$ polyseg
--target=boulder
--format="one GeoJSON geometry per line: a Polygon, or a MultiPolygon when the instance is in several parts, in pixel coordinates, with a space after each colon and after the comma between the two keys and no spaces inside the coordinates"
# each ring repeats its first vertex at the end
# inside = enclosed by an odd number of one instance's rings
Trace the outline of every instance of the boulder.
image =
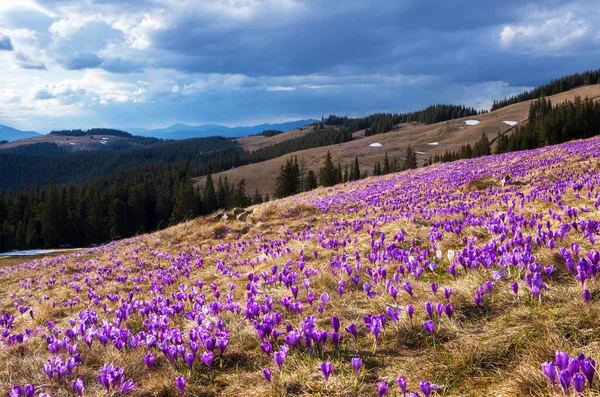
{"type": "Polygon", "coordinates": [[[239,208],[235,207],[237,208],[233,208],[233,215],[236,216],[237,216],[247,211],[243,210],[245,209],[239,208]]]}
{"type": "Polygon", "coordinates": [[[219,213],[213,216],[213,220],[217,221],[222,219],[224,216],[224,214],[223,213],[219,213]]]}
{"type": "Polygon", "coordinates": [[[249,212],[244,211],[244,212],[237,215],[237,220],[240,221],[245,222],[250,214],[249,212]]]}
{"type": "Polygon", "coordinates": [[[226,220],[224,221],[235,219],[234,215],[231,213],[225,213],[222,218],[222,220],[226,220]]]}

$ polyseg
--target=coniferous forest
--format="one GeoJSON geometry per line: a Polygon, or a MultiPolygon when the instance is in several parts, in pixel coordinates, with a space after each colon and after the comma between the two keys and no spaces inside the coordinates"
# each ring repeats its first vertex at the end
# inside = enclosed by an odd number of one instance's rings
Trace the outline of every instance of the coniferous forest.
{"type": "Polygon", "coordinates": [[[505,98],[499,101],[494,101],[491,111],[516,103],[552,95],[567,91],[582,86],[600,83],[600,69],[583,72],[561,77],[561,78],[553,80],[549,83],[535,88],[517,95],[505,98]]]}
{"type": "Polygon", "coordinates": [[[395,113],[379,113],[360,118],[339,117],[335,115],[331,115],[323,121],[326,125],[337,126],[343,126],[347,128],[352,132],[360,131],[364,129],[367,136],[384,133],[391,131],[393,127],[401,123],[416,122],[426,124],[431,124],[458,118],[473,116],[482,113],[472,108],[459,105],[433,105],[419,111],[401,114],[395,113]]]}

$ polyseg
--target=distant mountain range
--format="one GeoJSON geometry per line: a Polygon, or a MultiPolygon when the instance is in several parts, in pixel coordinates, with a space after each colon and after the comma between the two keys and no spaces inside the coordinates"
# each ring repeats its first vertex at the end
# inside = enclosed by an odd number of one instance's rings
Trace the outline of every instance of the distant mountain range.
{"type": "Polygon", "coordinates": [[[255,135],[267,130],[279,130],[285,132],[301,127],[305,125],[312,124],[318,121],[313,119],[307,119],[271,124],[263,124],[252,126],[246,126],[230,127],[214,124],[209,124],[194,126],[178,123],[166,128],[148,130],[143,128],[123,128],[122,130],[126,131],[134,135],[138,135],[157,138],[178,140],[201,137],[219,136],[236,138],[251,135],[255,135]]]}
{"type": "Polygon", "coordinates": [[[36,132],[32,131],[23,131],[10,127],[4,125],[0,125],[0,141],[13,141],[22,139],[39,136],[40,134],[36,132]]]}

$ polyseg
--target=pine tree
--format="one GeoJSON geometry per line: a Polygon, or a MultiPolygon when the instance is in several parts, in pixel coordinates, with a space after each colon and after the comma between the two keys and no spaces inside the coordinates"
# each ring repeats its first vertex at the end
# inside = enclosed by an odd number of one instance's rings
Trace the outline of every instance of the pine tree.
{"type": "Polygon", "coordinates": [[[310,170],[307,173],[306,179],[305,186],[306,191],[312,190],[316,188],[317,186],[317,182],[316,177],[314,171],[310,170]]]}
{"type": "Polygon", "coordinates": [[[417,168],[417,163],[416,154],[414,150],[411,146],[410,143],[406,150],[405,160],[405,164],[404,168],[407,169],[412,169],[417,168]]]}
{"type": "Polygon", "coordinates": [[[202,199],[203,208],[206,213],[210,213],[216,210],[219,204],[217,198],[211,174],[208,174],[206,178],[202,199]]]}
{"type": "Polygon", "coordinates": [[[235,207],[239,207],[243,208],[248,206],[248,199],[246,195],[245,188],[245,178],[238,181],[237,185],[234,185],[234,191],[232,197],[232,205],[235,207]]]}
{"type": "Polygon", "coordinates": [[[385,154],[384,161],[384,165],[382,171],[383,174],[388,174],[391,172],[391,168],[387,152],[385,154]]]}
{"type": "Polygon", "coordinates": [[[329,151],[328,151],[325,159],[325,163],[323,168],[321,169],[319,177],[319,184],[322,186],[332,186],[336,184],[336,169],[332,161],[331,155],[329,151]]]}
{"type": "Polygon", "coordinates": [[[361,179],[361,175],[359,165],[358,159],[356,156],[355,158],[352,170],[351,180],[354,181],[361,179]]]}
{"type": "Polygon", "coordinates": [[[286,161],[286,164],[281,166],[279,175],[276,179],[275,196],[279,198],[286,197],[298,193],[300,188],[300,174],[297,159],[290,159],[286,161]]]}
{"type": "Polygon", "coordinates": [[[258,188],[256,188],[254,196],[252,202],[252,204],[259,204],[263,202],[263,199],[261,195],[258,190],[258,188]]]}

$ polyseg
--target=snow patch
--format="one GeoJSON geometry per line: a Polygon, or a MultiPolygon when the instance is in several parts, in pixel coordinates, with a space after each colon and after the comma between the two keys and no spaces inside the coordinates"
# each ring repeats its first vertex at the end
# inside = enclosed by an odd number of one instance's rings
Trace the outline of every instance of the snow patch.
{"type": "Polygon", "coordinates": [[[373,143],[368,146],[372,147],[381,147],[383,146],[379,143],[373,143]]]}
{"type": "Polygon", "coordinates": [[[427,143],[427,145],[432,146],[438,146],[439,144],[439,142],[429,142],[431,143],[427,143]]]}
{"type": "Polygon", "coordinates": [[[425,152],[415,151],[415,154],[423,155],[427,154],[425,152]]]}
{"type": "Polygon", "coordinates": [[[476,120],[466,120],[465,123],[466,124],[470,126],[471,126],[475,125],[480,124],[480,121],[476,120]]]}
{"type": "Polygon", "coordinates": [[[101,139],[100,143],[105,145],[109,144],[105,141],[102,141],[101,139]]]}
{"type": "Polygon", "coordinates": [[[69,143],[69,145],[76,145],[76,143],[69,143]]]}
{"type": "Polygon", "coordinates": [[[519,123],[516,121],[503,121],[503,123],[508,125],[513,126],[517,125],[519,123]]]}
{"type": "Polygon", "coordinates": [[[34,248],[34,250],[12,251],[8,252],[0,253],[0,256],[24,256],[41,255],[60,251],[64,251],[63,250],[59,250],[47,249],[48,250],[41,249],[35,250],[34,248]]]}

